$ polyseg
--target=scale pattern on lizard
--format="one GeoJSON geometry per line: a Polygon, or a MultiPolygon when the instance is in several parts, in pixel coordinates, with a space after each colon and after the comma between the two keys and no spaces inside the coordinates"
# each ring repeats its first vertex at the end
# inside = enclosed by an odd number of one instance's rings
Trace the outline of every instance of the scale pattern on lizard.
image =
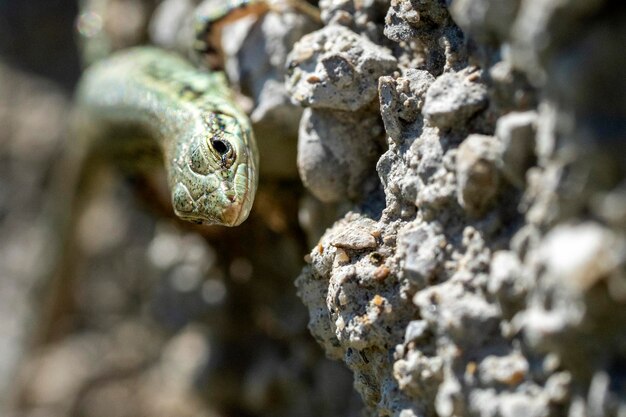
{"type": "MultiPolygon", "coordinates": [[[[78,87],[77,100],[79,111],[78,135],[83,137],[88,146],[117,149],[117,155],[133,155],[126,150],[139,147],[149,150],[148,138],[156,144],[164,159],[174,211],[179,218],[197,223],[237,226],[246,219],[251,209],[258,181],[258,152],[248,117],[236,104],[223,73],[197,69],[185,60],[170,52],[150,47],[138,47],[114,54],[87,69],[78,87]]],[[[229,10],[223,10],[220,16],[225,16],[229,10]]],[[[210,20],[215,21],[218,17],[212,16],[210,20]]]]}

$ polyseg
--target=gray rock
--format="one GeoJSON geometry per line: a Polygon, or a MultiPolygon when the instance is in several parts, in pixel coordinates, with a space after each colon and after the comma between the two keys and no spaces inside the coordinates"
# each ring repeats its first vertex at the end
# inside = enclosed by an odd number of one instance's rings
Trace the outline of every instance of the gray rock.
{"type": "Polygon", "coordinates": [[[373,249],[377,247],[377,240],[375,236],[378,234],[378,230],[374,221],[369,221],[369,219],[363,219],[358,224],[354,223],[350,223],[346,228],[334,234],[331,240],[331,245],[337,248],[356,250],[373,249]]]}
{"type": "Polygon", "coordinates": [[[445,337],[459,346],[463,346],[467,349],[479,348],[485,343],[490,343],[495,335],[499,334],[499,321],[500,317],[498,308],[477,294],[466,293],[461,283],[447,282],[443,284],[431,286],[417,293],[413,299],[415,306],[419,309],[421,317],[433,328],[446,335],[445,337]]]}
{"type": "Polygon", "coordinates": [[[387,49],[373,43],[342,26],[331,25],[303,37],[294,47],[293,51],[289,54],[287,64],[289,69],[286,84],[292,99],[306,107],[352,111],[361,109],[369,105],[376,99],[378,77],[392,73],[397,67],[396,60],[387,49]]]}
{"type": "Polygon", "coordinates": [[[528,169],[536,160],[535,151],[535,138],[537,118],[537,114],[533,111],[520,113],[515,112],[502,116],[498,121],[496,125],[496,136],[501,143],[502,149],[502,170],[504,175],[510,182],[518,187],[522,187],[525,182],[525,174],[528,169]]]}
{"type": "Polygon", "coordinates": [[[423,70],[409,69],[403,76],[396,78],[386,76],[379,78],[379,85],[380,109],[386,132],[389,137],[395,141],[400,141],[405,131],[409,134],[413,133],[414,129],[410,129],[410,125],[422,117],[420,113],[422,109],[426,92],[435,79],[429,72],[423,70]]]}
{"type": "Polygon", "coordinates": [[[524,299],[531,284],[525,280],[522,272],[521,263],[519,259],[515,253],[508,251],[498,251],[493,254],[488,286],[488,291],[497,297],[501,309],[506,317],[511,318],[516,312],[522,308],[524,299]]]}
{"type": "MultiPolygon", "coordinates": [[[[436,392],[443,378],[443,362],[442,358],[436,356],[430,357],[425,355],[417,349],[410,351],[405,358],[398,360],[394,363],[394,376],[398,383],[400,390],[414,397],[429,398],[434,398],[436,392]]],[[[432,409],[432,403],[428,406],[432,409]]]]}
{"type": "Polygon", "coordinates": [[[387,14],[385,21],[385,34],[388,38],[397,42],[408,41],[434,28],[445,25],[449,18],[448,10],[439,2],[429,2],[410,0],[398,0],[392,2],[387,14]]]}
{"type": "Polygon", "coordinates": [[[435,275],[443,260],[446,241],[436,228],[423,224],[417,227],[401,231],[398,238],[398,251],[404,260],[403,265],[404,276],[414,282],[421,287],[425,286],[435,275]]]}
{"type": "Polygon", "coordinates": [[[492,136],[476,135],[471,135],[460,145],[457,156],[457,195],[459,204],[472,216],[481,216],[493,202],[498,192],[500,184],[500,173],[498,165],[498,142],[492,136]]]}
{"type": "Polygon", "coordinates": [[[378,117],[374,115],[368,117],[348,112],[342,112],[317,109],[306,109],[301,121],[298,149],[298,168],[304,185],[319,199],[326,202],[333,202],[347,199],[353,199],[361,195],[363,191],[362,187],[367,178],[372,175],[376,158],[379,154],[382,130],[378,117]]]}
{"type": "Polygon", "coordinates": [[[434,125],[442,129],[447,129],[455,127],[460,127],[478,112],[487,106],[488,99],[486,86],[477,80],[470,81],[470,76],[466,73],[446,73],[437,78],[427,91],[425,102],[423,108],[423,113],[427,120],[434,125]]]}

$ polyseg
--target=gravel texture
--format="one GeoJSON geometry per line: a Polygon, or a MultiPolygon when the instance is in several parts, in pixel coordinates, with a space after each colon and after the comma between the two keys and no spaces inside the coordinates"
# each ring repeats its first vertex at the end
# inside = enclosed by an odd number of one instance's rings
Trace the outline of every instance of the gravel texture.
{"type": "MultiPolygon", "coordinates": [[[[624,382],[624,301],[626,249],[624,175],[626,102],[622,98],[626,83],[618,68],[625,60],[614,54],[624,35],[625,9],[611,2],[454,0],[450,2],[393,0],[382,29],[388,39],[373,39],[391,50],[398,63],[398,72],[389,71],[378,79],[380,110],[389,148],[378,159],[377,170],[385,195],[385,208],[376,212],[378,194],[370,193],[355,201],[350,212],[329,228],[307,257],[308,263],[296,282],[300,297],[309,308],[311,332],[330,357],[344,361],[353,372],[356,390],[361,394],[370,416],[611,416],[626,413],[624,382]]],[[[357,2],[329,1],[322,3],[329,10],[341,10],[341,17],[326,19],[327,29],[340,24],[356,31],[357,2]]],[[[359,95],[361,90],[346,84],[340,96],[359,95]]],[[[330,169],[326,175],[317,171],[319,183],[336,179],[330,169]]],[[[295,98],[309,104],[312,96],[295,98]]]]}

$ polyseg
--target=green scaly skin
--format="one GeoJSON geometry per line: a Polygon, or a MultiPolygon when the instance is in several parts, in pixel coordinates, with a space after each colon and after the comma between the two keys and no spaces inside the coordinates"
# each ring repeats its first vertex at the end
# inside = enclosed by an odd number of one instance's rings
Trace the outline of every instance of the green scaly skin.
{"type": "Polygon", "coordinates": [[[138,138],[153,141],[159,147],[165,163],[174,211],[181,219],[197,223],[236,226],[246,219],[251,209],[258,181],[258,152],[248,117],[234,102],[223,73],[198,70],[185,60],[172,53],[149,47],[138,47],[114,54],[87,69],[80,82],[76,98],[80,116],[78,130],[89,144],[100,143],[105,147],[131,148],[138,138]]]}

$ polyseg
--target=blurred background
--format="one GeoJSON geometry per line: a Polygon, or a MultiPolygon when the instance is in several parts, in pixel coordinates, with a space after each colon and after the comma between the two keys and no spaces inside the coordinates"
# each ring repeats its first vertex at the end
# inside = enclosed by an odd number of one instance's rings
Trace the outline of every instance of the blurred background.
{"type": "MultiPolygon", "coordinates": [[[[73,140],[68,134],[73,89],[81,73],[75,31],[78,3],[70,0],[0,0],[0,274],[0,416],[135,416],[346,416],[358,414],[362,404],[352,389],[352,376],[341,364],[327,360],[306,329],[308,315],[292,284],[304,263],[303,256],[326,224],[323,219],[311,220],[311,213],[323,213],[316,201],[305,195],[295,172],[296,129],[300,111],[281,101],[274,108],[259,110],[257,98],[270,73],[273,80],[282,77],[269,67],[257,85],[254,77],[240,77],[235,87],[251,96],[259,115],[253,120],[260,136],[280,129],[282,136],[269,143],[281,149],[263,154],[288,160],[263,179],[251,218],[238,228],[197,227],[179,223],[157,199],[145,178],[122,175],[113,168],[103,170],[81,199],[80,209],[72,215],[71,234],[51,227],[46,209],[73,193],[63,188],[61,159],[73,140]],[[311,226],[307,231],[302,230],[298,216],[311,226]],[[290,125],[277,126],[288,114],[290,125]],[[318,207],[309,212],[299,207],[318,207]]],[[[193,1],[104,0],[112,8],[110,26],[119,47],[149,42],[151,36],[175,31],[174,11],[196,7],[193,1]],[[154,9],[161,7],[159,25],[154,29],[154,9]]],[[[303,23],[293,30],[309,31],[303,23]]]]}

